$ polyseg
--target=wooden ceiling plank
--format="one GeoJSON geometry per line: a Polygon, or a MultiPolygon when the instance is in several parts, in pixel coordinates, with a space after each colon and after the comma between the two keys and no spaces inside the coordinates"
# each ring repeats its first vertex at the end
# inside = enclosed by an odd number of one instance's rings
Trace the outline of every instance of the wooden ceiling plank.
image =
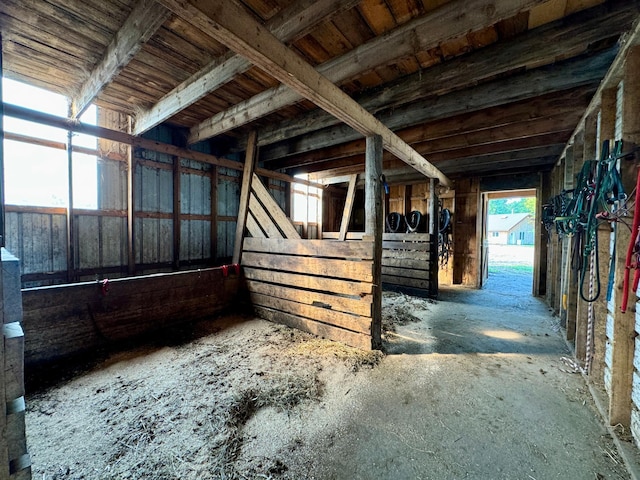
{"type": "MultiPolygon", "coordinates": [[[[202,69],[181,83],[161,99],[149,110],[137,116],[134,132],[140,134],[161,123],[231,80],[237,75],[249,70],[253,65],[240,55],[229,54],[211,62],[202,69]]],[[[269,21],[266,25],[278,39],[287,42],[296,39],[302,34],[307,32],[320,23],[345,10],[351,8],[358,3],[358,0],[299,0],[269,21]]]]}
{"type": "Polygon", "coordinates": [[[139,0],[122,26],[109,45],[102,59],[91,73],[78,94],[71,101],[71,113],[74,118],[79,117],[92,102],[97,95],[104,89],[133,58],[140,49],[151,37],[170,15],[169,11],[152,0],[139,0]]]}
{"type": "MultiPolygon", "coordinates": [[[[405,24],[360,46],[341,56],[319,66],[317,71],[334,83],[338,83],[376,67],[392,63],[394,59],[417,53],[419,51],[434,47],[444,41],[465,35],[470,31],[483,29],[504,18],[508,18],[541,2],[541,0],[457,0],[446,4],[430,13],[405,24]]],[[[193,143],[215,136],[264,116],[299,100],[301,95],[286,88],[277,88],[265,92],[207,120],[191,130],[189,141],[193,143]]]]}
{"type": "MultiPolygon", "coordinates": [[[[574,22],[558,22],[521,36],[508,43],[493,45],[482,50],[431,68],[428,75],[417,73],[394,84],[357,97],[358,102],[371,113],[376,113],[383,109],[415,101],[427,95],[441,95],[483,82],[497,75],[522,68],[532,68],[561,61],[569,51],[574,55],[586,49],[590,45],[619,34],[629,27],[640,12],[637,5],[626,5],[609,12],[599,7],[577,15],[574,22]]],[[[298,118],[262,128],[259,133],[259,143],[261,147],[337,124],[336,118],[317,110],[298,118]]],[[[253,100],[244,103],[253,105],[253,100]]]]}
{"type": "Polygon", "coordinates": [[[438,179],[445,187],[450,185],[449,179],[357,103],[288,48],[267,30],[244,13],[237,5],[227,4],[223,6],[207,4],[196,0],[186,7],[176,2],[165,0],[162,1],[177,14],[190,19],[208,31],[231,49],[244,56],[256,65],[319,106],[342,120],[364,136],[380,135],[384,148],[426,176],[438,179]]]}

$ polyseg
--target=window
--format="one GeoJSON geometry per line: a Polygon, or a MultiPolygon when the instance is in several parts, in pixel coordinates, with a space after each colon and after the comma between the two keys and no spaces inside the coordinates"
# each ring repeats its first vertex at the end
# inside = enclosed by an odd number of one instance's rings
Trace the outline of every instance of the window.
{"type": "MultiPolygon", "coordinates": [[[[5,116],[4,121],[5,133],[4,154],[5,180],[5,200],[6,204],[52,207],[63,207],[68,205],[68,176],[66,144],[68,139],[67,131],[5,116]]],[[[50,114],[66,117],[68,112],[68,101],[64,96],[15,81],[3,78],[3,94],[5,102],[50,114]]],[[[74,207],[96,209],[97,205],[97,163],[95,155],[73,153],[73,179],[74,207]]],[[[96,149],[97,142],[95,137],[84,135],[74,135],[72,144],[90,149],[96,149]]],[[[96,108],[91,106],[81,118],[81,122],[96,125],[96,108]]]]}
{"type": "Polygon", "coordinates": [[[521,231],[520,233],[519,231],[519,240],[524,240],[525,238],[525,232],[521,231]]]}
{"type": "MultiPolygon", "coordinates": [[[[293,207],[292,219],[294,222],[313,223],[317,223],[321,215],[321,202],[320,189],[297,183],[292,183],[293,207]]],[[[298,178],[302,178],[300,175],[298,178]]]]}
{"type": "Polygon", "coordinates": [[[495,231],[492,232],[492,237],[499,237],[499,232],[495,231]]]}

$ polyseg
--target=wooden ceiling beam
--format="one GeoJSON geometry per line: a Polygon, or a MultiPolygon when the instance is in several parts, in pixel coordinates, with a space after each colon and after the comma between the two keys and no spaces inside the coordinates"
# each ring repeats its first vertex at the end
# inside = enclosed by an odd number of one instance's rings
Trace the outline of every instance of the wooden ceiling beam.
{"type": "Polygon", "coordinates": [[[437,178],[445,186],[451,185],[450,180],[431,164],[346,94],[276,38],[235,3],[227,2],[223,5],[202,0],[192,0],[188,2],[177,0],[161,0],[163,4],[179,15],[233,50],[249,59],[252,63],[317,105],[337,117],[364,136],[380,135],[384,148],[423,174],[431,178],[437,178]]]}
{"type": "Polygon", "coordinates": [[[80,116],[99,94],[133,58],[141,48],[154,34],[170,16],[170,11],[159,5],[153,0],[139,0],[122,26],[108,46],[104,56],[91,73],[76,96],[71,101],[71,113],[73,118],[80,116]]]}
{"type": "MultiPolygon", "coordinates": [[[[575,56],[588,50],[592,45],[607,39],[616,38],[628,28],[640,12],[640,7],[637,3],[601,5],[575,14],[569,17],[538,28],[516,37],[507,43],[497,43],[458,58],[433,66],[426,72],[418,72],[390,85],[386,85],[355,98],[363,107],[374,114],[382,110],[415,101],[426,96],[442,95],[478,84],[497,75],[524,68],[531,69],[554,63],[575,56]]],[[[259,131],[259,145],[264,146],[335,125],[335,118],[318,109],[285,121],[263,127],[259,131]]]]}
{"type": "MultiPolygon", "coordinates": [[[[137,115],[134,131],[137,135],[145,132],[183,110],[231,80],[237,75],[245,72],[251,68],[252,64],[242,56],[230,53],[224,57],[215,59],[203,68],[181,83],[160,99],[152,108],[137,115]]],[[[299,0],[269,20],[265,25],[277,38],[284,42],[290,42],[304,35],[319,24],[355,6],[361,0],[299,0]]]]}
{"type": "MultiPolygon", "coordinates": [[[[543,94],[573,89],[579,87],[591,87],[595,89],[606,72],[617,51],[617,45],[592,56],[574,59],[511,76],[508,81],[500,79],[438,97],[420,100],[381,113],[377,116],[389,129],[398,130],[423,123],[533,98],[543,94]]],[[[300,137],[261,148],[260,159],[266,162],[358,139],[358,135],[341,124],[300,137]]]]}
{"type": "MultiPolygon", "coordinates": [[[[484,145],[516,140],[531,141],[541,135],[546,135],[562,131],[572,130],[580,117],[581,113],[579,108],[574,107],[572,111],[545,117],[536,118],[508,124],[474,129],[452,135],[440,136],[431,135],[419,141],[409,141],[402,132],[397,132],[400,137],[423,155],[431,155],[441,152],[456,150],[464,148],[477,148],[484,145]]],[[[288,158],[281,161],[270,162],[269,167],[273,169],[285,169],[309,166],[314,170],[320,169],[316,164],[329,162],[338,158],[365,153],[359,142],[350,142],[345,149],[343,145],[323,150],[316,151],[301,157],[288,158]]],[[[436,161],[432,157],[430,161],[436,161]]]]}
{"type": "MultiPolygon", "coordinates": [[[[490,142],[485,142],[470,146],[438,151],[432,151],[433,147],[427,142],[421,146],[414,145],[417,151],[424,155],[428,154],[431,161],[438,167],[444,162],[462,158],[495,155],[506,155],[511,152],[518,151],[550,145],[555,145],[566,142],[572,131],[572,127],[566,129],[548,133],[543,133],[520,138],[490,142]]],[[[362,172],[364,168],[364,153],[354,155],[337,160],[322,162],[290,170],[291,174],[308,173],[318,174],[317,172],[340,170],[340,174],[362,172]]],[[[393,157],[387,156],[383,159],[388,162],[383,168],[397,168],[398,162],[393,163],[393,157]]]]}
{"type": "MultiPolygon", "coordinates": [[[[397,59],[436,47],[444,41],[465,35],[469,32],[484,29],[504,19],[509,18],[542,2],[542,0],[457,0],[447,3],[426,15],[409,22],[354,49],[348,53],[318,66],[318,72],[335,84],[379,66],[386,65],[397,59]]],[[[227,131],[255,120],[299,101],[301,97],[300,93],[282,86],[266,91],[202,122],[191,129],[188,142],[193,143],[216,136],[227,131]]],[[[169,0],[161,0],[169,7],[169,0]]],[[[170,0],[172,4],[178,0],[170,0]]]]}

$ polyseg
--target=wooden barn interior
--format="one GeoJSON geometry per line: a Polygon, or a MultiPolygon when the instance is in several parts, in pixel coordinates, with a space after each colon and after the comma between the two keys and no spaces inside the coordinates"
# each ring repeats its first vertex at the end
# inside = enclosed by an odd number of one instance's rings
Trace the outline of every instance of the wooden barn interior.
{"type": "Polygon", "coordinates": [[[606,391],[606,424],[623,426],[640,445],[640,330],[636,319],[639,211],[636,207],[640,133],[640,1],[605,0],[2,0],[0,4],[1,76],[64,95],[70,103],[66,118],[2,101],[0,116],[67,130],[66,143],[3,129],[0,166],[9,162],[9,144],[28,144],[65,154],[69,188],[63,206],[13,205],[0,194],[2,350],[0,478],[32,478],[24,424],[24,372],[84,354],[111,343],[129,341],[159,330],[250,306],[256,316],[365,350],[381,348],[381,297],[384,288],[437,299],[439,288],[461,286],[481,290],[487,278],[486,202],[512,193],[536,195],[533,291],[554,311],[587,381],[606,391]],[[74,207],[74,160],[79,155],[97,156],[97,178],[79,180],[97,182],[97,209],[74,207]],[[414,222],[414,228],[391,228],[386,222],[393,211],[414,222]],[[95,149],[73,144],[79,133],[97,137],[95,149]],[[91,104],[97,107],[97,125],[78,120],[91,104]],[[444,248],[441,219],[444,210],[451,216],[444,248]]]}

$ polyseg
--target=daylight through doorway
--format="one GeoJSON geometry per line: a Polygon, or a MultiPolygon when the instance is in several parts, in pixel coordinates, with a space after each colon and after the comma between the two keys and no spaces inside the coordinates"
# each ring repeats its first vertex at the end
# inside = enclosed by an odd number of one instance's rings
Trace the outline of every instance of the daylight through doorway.
{"type": "Polygon", "coordinates": [[[536,200],[535,196],[520,196],[516,193],[511,196],[500,195],[500,198],[489,197],[487,204],[485,244],[487,248],[487,279],[485,283],[485,289],[496,290],[517,294],[531,295],[532,291],[534,256],[535,232],[535,212],[536,200]]]}

